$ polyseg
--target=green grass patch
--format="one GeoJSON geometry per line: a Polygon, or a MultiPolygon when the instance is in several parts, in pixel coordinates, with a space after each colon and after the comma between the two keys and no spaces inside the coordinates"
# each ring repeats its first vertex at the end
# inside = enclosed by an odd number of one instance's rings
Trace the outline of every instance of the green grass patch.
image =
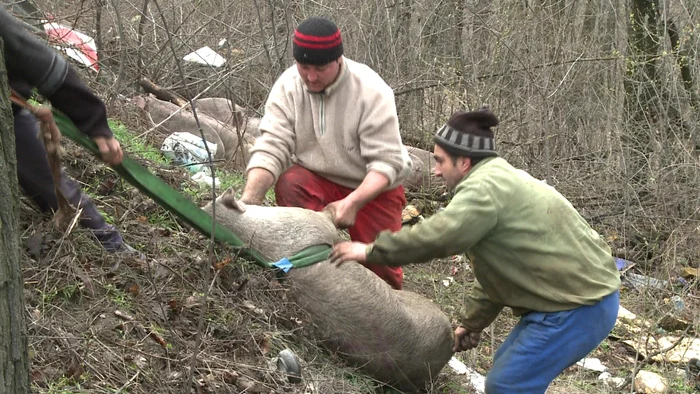
{"type": "Polygon", "coordinates": [[[113,303],[119,307],[129,309],[131,309],[131,300],[127,294],[123,291],[119,289],[115,286],[109,283],[106,287],[107,294],[113,303]]]}
{"type": "Polygon", "coordinates": [[[108,123],[115,137],[121,144],[125,152],[135,155],[160,165],[167,165],[171,164],[169,160],[162,155],[159,149],[150,145],[143,139],[138,137],[129,131],[125,125],[119,121],[114,119],[109,119],[108,123]]]}
{"type": "Polygon", "coordinates": [[[148,216],[148,221],[155,226],[168,229],[172,231],[181,231],[181,229],[177,222],[177,220],[173,214],[163,208],[158,207],[156,211],[148,216]]]}
{"type": "MultiPolygon", "coordinates": [[[[103,210],[99,208],[98,207],[98,211],[103,218],[104,218],[105,222],[111,225],[116,225],[116,222],[113,216],[109,214],[103,210]]],[[[93,196],[89,196],[92,197],[94,201],[94,197],[93,196]]]]}
{"type": "MultiPolygon", "coordinates": [[[[50,394],[83,394],[87,392],[85,389],[81,388],[80,382],[76,382],[73,378],[62,377],[52,382],[48,382],[47,388],[43,389],[37,388],[39,387],[34,387],[34,392],[50,394]]],[[[82,376],[78,379],[84,381],[88,378],[82,376]]]]}
{"type": "MultiPolygon", "coordinates": [[[[117,120],[109,118],[108,123],[115,136],[120,143],[127,154],[147,160],[154,164],[164,166],[169,166],[173,165],[170,159],[162,155],[158,147],[152,146],[144,139],[137,136],[130,132],[124,124],[117,120]]],[[[245,183],[245,178],[243,174],[238,172],[229,172],[217,168],[215,172],[219,186],[217,196],[230,187],[240,196],[243,190],[245,183]]],[[[180,188],[180,192],[189,199],[196,202],[209,198],[211,194],[210,186],[199,183],[193,181],[184,183],[180,188]]],[[[164,227],[173,228],[169,223],[174,219],[159,215],[150,219],[150,223],[158,225],[164,225],[164,227]]],[[[265,194],[265,202],[274,206],[275,200],[274,189],[272,188],[265,194]]],[[[185,170],[184,173],[190,173],[185,170]]]]}

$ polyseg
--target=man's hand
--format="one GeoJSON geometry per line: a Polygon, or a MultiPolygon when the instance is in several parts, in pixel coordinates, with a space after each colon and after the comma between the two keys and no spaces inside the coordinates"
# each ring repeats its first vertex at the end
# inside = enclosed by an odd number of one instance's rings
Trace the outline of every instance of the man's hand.
{"type": "Polygon", "coordinates": [[[453,349],[453,352],[466,351],[475,348],[478,344],[480,340],[480,332],[472,332],[461,326],[460,326],[455,329],[454,337],[455,341],[453,349]]]}
{"type": "Polygon", "coordinates": [[[120,144],[117,140],[112,137],[108,138],[104,137],[96,137],[92,139],[96,144],[100,152],[101,158],[105,163],[112,165],[116,165],[121,163],[123,159],[123,153],[120,144]]]}
{"type": "Polygon", "coordinates": [[[389,179],[381,173],[371,170],[366,175],[361,184],[345,198],[327,205],[324,209],[329,211],[332,215],[333,221],[335,226],[340,229],[345,229],[354,225],[359,211],[362,207],[375,198],[389,185],[389,179]]]}
{"type": "Polygon", "coordinates": [[[330,212],[335,226],[340,229],[346,229],[354,225],[356,220],[357,215],[361,207],[357,204],[352,202],[347,198],[336,201],[327,205],[324,209],[330,212]]]}
{"type": "Polygon", "coordinates": [[[330,262],[339,266],[348,261],[356,261],[360,263],[366,262],[367,254],[366,255],[367,244],[357,242],[343,241],[334,245],[330,254],[330,262]]]}

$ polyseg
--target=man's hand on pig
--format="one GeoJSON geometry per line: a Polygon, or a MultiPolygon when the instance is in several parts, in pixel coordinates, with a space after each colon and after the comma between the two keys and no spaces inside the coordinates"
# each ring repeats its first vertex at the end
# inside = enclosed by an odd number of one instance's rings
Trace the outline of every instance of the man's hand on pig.
{"type": "Polygon", "coordinates": [[[354,225],[356,220],[357,215],[361,207],[353,203],[347,198],[333,202],[327,205],[324,209],[330,212],[335,226],[340,229],[346,229],[354,225]]]}
{"type": "Polygon", "coordinates": [[[470,331],[464,327],[460,326],[455,329],[454,340],[455,338],[455,343],[453,349],[454,352],[464,351],[469,350],[476,347],[480,340],[480,332],[476,332],[470,331]]]}
{"type": "Polygon", "coordinates": [[[357,242],[343,241],[334,245],[330,254],[330,262],[339,266],[348,261],[356,261],[360,263],[365,263],[367,256],[367,244],[357,242]]]}

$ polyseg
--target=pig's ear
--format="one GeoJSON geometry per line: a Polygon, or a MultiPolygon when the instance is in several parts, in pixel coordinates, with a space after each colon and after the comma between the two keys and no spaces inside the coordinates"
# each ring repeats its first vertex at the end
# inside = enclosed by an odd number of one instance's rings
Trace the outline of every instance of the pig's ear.
{"type": "Polygon", "coordinates": [[[226,207],[230,209],[238,211],[242,213],[245,212],[246,208],[245,204],[243,202],[237,201],[235,197],[235,193],[232,188],[228,188],[220,198],[220,202],[226,207]]]}

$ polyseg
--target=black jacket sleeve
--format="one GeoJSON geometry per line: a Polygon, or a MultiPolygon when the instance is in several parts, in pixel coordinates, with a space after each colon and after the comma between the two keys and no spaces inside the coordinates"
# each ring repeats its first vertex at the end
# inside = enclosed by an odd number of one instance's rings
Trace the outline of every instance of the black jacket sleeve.
{"type": "Polygon", "coordinates": [[[112,137],[112,133],[108,125],[106,108],[104,104],[80,79],[78,75],[72,67],[69,67],[66,77],[63,83],[56,92],[51,95],[46,96],[53,105],[69,117],[80,131],[91,137],[112,137]]]}
{"type": "Polygon", "coordinates": [[[106,110],[103,102],[82,82],[77,74],[63,57],[45,43],[25,29],[21,22],[11,15],[4,7],[0,7],[0,37],[3,41],[5,60],[11,86],[27,84],[34,87],[58,109],[67,115],[75,124],[80,131],[91,137],[111,137],[112,133],[108,126],[106,110]]]}
{"type": "Polygon", "coordinates": [[[62,58],[59,54],[26,30],[19,20],[15,18],[4,8],[0,8],[0,35],[4,43],[5,60],[9,73],[15,74],[37,88],[41,94],[47,96],[53,94],[61,85],[67,74],[69,66],[66,60],[62,58]]]}

